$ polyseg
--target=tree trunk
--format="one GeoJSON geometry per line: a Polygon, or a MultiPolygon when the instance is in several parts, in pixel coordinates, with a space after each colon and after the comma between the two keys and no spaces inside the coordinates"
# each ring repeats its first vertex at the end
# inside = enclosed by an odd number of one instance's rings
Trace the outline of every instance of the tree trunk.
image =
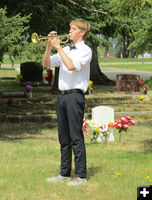
{"type": "Polygon", "coordinates": [[[114,85],[115,83],[115,81],[113,81],[107,78],[107,76],[103,73],[101,71],[99,65],[97,56],[93,56],[92,59],[90,66],[90,80],[92,80],[94,84],[98,85],[102,84],[103,85],[114,85]]]}
{"type": "Polygon", "coordinates": [[[131,48],[130,50],[130,54],[129,57],[131,58],[135,58],[136,54],[135,50],[133,49],[135,48],[131,48]]]}
{"type": "Polygon", "coordinates": [[[52,95],[53,94],[57,94],[58,92],[58,79],[59,71],[59,67],[57,67],[55,68],[54,79],[53,84],[51,90],[52,95]]]}
{"type": "MultiPolygon", "coordinates": [[[[105,51],[104,55],[105,59],[107,57],[109,57],[109,46],[107,44],[105,47],[105,51]]],[[[105,38],[108,42],[109,40],[109,38],[107,34],[105,37],[105,38]]]]}

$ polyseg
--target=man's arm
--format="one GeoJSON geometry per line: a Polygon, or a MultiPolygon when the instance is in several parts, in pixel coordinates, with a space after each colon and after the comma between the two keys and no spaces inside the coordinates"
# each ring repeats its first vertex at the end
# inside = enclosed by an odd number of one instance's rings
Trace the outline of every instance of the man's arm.
{"type": "Polygon", "coordinates": [[[50,60],[50,54],[52,47],[50,44],[48,44],[45,51],[42,62],[43,67],[47,68],[50,67],[50,63],[51,65],[50,60]]]}
{"type": "MultiPolygon", "coordinates": [[[[48,42],[43,58],[42,63],[43,67],[47,68],[50,67],[51,63],[50,62],[50,55],[52,47],[51,40],[53,40],[53,38],[48,38],[48,42]]],[[[53,31],[49,33],[48,36],[56,35],[58,33],[55,31],[53,31]]]]}

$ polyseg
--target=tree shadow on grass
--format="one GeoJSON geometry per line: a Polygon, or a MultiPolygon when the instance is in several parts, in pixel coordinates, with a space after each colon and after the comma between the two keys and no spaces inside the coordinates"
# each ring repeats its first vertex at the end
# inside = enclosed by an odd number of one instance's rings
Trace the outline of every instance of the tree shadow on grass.
{"type": "MultiPolygon", "coordinates": [[[[146,139],[141,141],[141,143],[142,143],[144,148],[144,152],[147,153],[152,152],[152,136],[151,139],[146,139]]],[[[145,127],[149,129],[150,130],[151,130],[152,124],[152,120],[142,120],[144,121],[139,121],[137,124],[140,130],[140,127],[143,127],[141,128],[145,127]]],[[[150,133],[151,135],[151,132],[150,133]]]]}
{"type": "Polygon", "coordinates": [[[144,147],[144,151],[145,153],[149,153],[152,152],[152,139],[148,140],[146,140],[142,141],[144,147]]]}
{"type": "MultiPolygon", "coordinates": [[[[48,134],[50,130],[50,133],[52,128],[53,130],[56,126],[56,122],[21,122],[15,123],[9,122],[5,122],[0,124],[0,140],[5,141],[17,141],[27,139],[34,139],[38,138],[38,139],[42,138],[45,139],[44,135],[47,131],[48,134]]],[[[55,137],[51,137],[51,133],[49,138],[48,136],[47,139],[52,139],[55,137]]]]}

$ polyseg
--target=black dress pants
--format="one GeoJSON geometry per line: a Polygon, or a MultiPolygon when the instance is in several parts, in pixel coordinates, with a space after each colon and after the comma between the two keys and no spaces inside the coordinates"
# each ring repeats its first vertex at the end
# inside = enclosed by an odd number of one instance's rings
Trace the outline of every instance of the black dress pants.
{"type": "Polygon", "coordinates": [[[85,99],[83,94],[77,93],[72,93],[68,94],[58,94],[57,105],[58,128],[58,132],[59,140],[61,147],[61,168],[60,175],[65,176],[70,176],[71,171],[72,159],[72,150],[73,150],[75,162],[75,176],[82,178],[86,178],[86,153],[84,139],[82,128],[83,122],[84,111],[85,103],[85,99]]]}

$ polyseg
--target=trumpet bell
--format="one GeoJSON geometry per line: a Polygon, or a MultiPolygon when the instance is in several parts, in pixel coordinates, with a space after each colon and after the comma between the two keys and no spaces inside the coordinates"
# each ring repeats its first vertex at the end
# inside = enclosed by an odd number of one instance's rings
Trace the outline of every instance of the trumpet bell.
{"type": "Polygon", "coordinates": [[[33,33],[31,37],[31,39],[34,44],[38,43],[38,37],[37,33],[33,33]]]}

